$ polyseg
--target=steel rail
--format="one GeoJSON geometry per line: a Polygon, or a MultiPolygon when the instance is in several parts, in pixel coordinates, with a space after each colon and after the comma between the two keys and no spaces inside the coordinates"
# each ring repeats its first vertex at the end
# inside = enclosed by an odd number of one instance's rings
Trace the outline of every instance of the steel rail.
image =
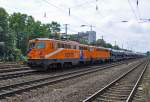
{"type": "Polygon", "coordinates": [[[131,69],[123,74],[121,76],[114,80],[110,83],[108,84],[104,87],[93,94],[81,102],[90,102],[94,100],[98,95],[102,93],[110,87],[123,78],[128,74],[137,68],[141,65],[145,63],[146,62],[141,62],[143,63],[139,63],[139,64],[135,66],[131,69]]]}
{"type": "Polygon", "coordinates": [[[22,83],[15,84],[1,87],[0,89],[2,92],[0,94],[0,98],[3,98],[7,96],[11,96],[11,95],[26,91],[30,90],[31,89],[38,88],[36,87],[41,87],[47,85],[52,84],[66,80],[77,77],[91,73],[92,73],[105,69],[109,68],[123,64],[125,63],[119,63],[121,64],[116,64],[108,66],[98,67],[96,68],[98,69],[94,69],[90,68],[91,70],[88,69],[80,71],[76,71],[68,73],[67,73],[60,75],[52,76],[45,78],[35,80],[22,83]],[[26,86],[27,83],[27,87],[25,87],[20,88],[20,84],[21,85],[25,85],[26,86]],[[13,89],[8,91],[7,90],[7,89],[12,88],[13,88],[16,87],[16,88],[14,91],[13,89]],[[6,90],[6,92],[4,91],[3,93],[3,90],[6,90]],[[52,79],[54,80],[49,80],[50,78],[51,79],[52,79]],[[56,79],[55,79],[52,78],[58,78],[56,79]],[[18,90],[17,87],[18,87],[19,87],[18,90]],[[40,82],[43,81],[45,82],[40,82]],[[46,81],[47,80],[49,81],[46,81]],[[37,84],[34,84],[35,83],[37,84]],[[31,84],[33,85],[30,85],[31,84]]]}
{"type": "Polygon", "coordinates": [[[31,68],[27,67],[23,67],[19,68],[12,68],[0,69],[0,73],[9,72],[18,71],[25,70],[29,70],[31,68]]]}
{"type": "MultiPolygon", "coordinates": [[[[12,72],[4,73],[0,74],[0,80],[9,79],[10,79],[14,78],[28,75],[33,75],[31,74],[38,71],[30,69],[29,70],[16,72],[12,72]]],[[[96,68],[103,67],[108,65],[110,64],[105,64],[101,66],[94,66],[95,69],[96,68]]],[[[116,64],[120,65],[119,64],[119,63],[122,64],[126,62],[119,62],[117,63],[110,63],[115,65],[116,64]]],[[[87,68],[92,68],[93,66],[84,66],[87,68]]]]}
{"type": "Polygon", "coordinates": [[[10,69],[22,67],[28,67],[25,65],[19,65],[15,64],[17,65],[0,65],[0,69],[10,68],[10,69]]]}
{"type": "Polygon", "coordinates": [[[115,64],[108,66],[95,67],[95,69],[93,68],[84,69],[70,72],[62,74],[57,75],[53,75],[45,78],[40,78],[38,79],[25,82],[23,82],[15,84],[8,85],[0,87],[0,90],[9,88],[10,86],[11,88],[14,87],[21,85],[32,83],[46,80],[54,78],[61,77],[71,74],[79,73],[92,70],[94,71],[91,71],[91,73],[97,71],[112,67],[117,66],[123,63],[118,63],[120,64],[115,64]],[[97,68],[99,69],[96,69],[97,68]]]}
{"type": "Polygon", "coordinates": [[[144,74],[147,68],[148,68],[149,62],[145,65],[144,69],[141,74],[137,81],[130,94],[126,101],[127,102],[131,102],[133,98],[135,93],[136,93],[136,90],[140,82],[141,81],[144,74]]]}
{"type": "Polygon", "coordinates": [[[26,70],[24,71],[12,72],[0,74],[0,80],[9,79],[10,77],[10,79],[23,76],[33,74],[33,73],[38,71],[33,70],[26,70]]]}

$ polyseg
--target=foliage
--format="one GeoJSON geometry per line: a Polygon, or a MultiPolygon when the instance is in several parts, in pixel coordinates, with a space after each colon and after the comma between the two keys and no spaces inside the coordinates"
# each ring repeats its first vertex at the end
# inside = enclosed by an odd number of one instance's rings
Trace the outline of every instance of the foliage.
{"type": "Polygon", "coordinates": [[[150,56],[150,51],[147,51],[146,54],[148,56],[150,56]]]}
{"type": "Polygon", "coordinates": [[[106,48],[113,48],[113,47],[110,43],[106,43],[106,48]]]}
{"type": "Polygon", "coordinates": [[[9,29],[9,24],[8,20],[9,16],[6,11],[2,8],[0,8],[0,29],[1,27],[0,34],[0,42],[2,42],[5,44],[1,47],[0,58],[1,59],[6,60],[10,60],[12,56],[11,53],[14,52],[15,44],[14,45],[15,37],[14,33],[10,27],[9,29]]]}
{"type": "Polygon", "coordinates": [[[81,39],[80,38],[79,43],[84,44],[88,44],[88,41],[84,40],[85,39],[81,39]]]}
{"type": "Polygon", "coordinates": [[[78,35],[72,34],[70,36],[69,34],[69,39],[73,41],[79,41],[79,38],[76,36],[78,35]]]}
{"type": "Polygon", "coordinates": [[[96,41],[96,45],[99,46],[105,47],[106,45],[106,41],[103,40],[105,39],[99,39],[96,41]]]}
{"type": "Polygon", "coordinates": [[[118,50],[121,49],[118,45],[113,46],[113,45],[109,43],[105,43],[107,42],[103,39],[99,39],[96,41],[96,45],[99,46],[103,47],[110,48],[118,50]]]}
{"type": "Polygon", "coordinates": [[[5,10],[6,9],[0,8],[0,42],[4,42],[5,44],[5,45],[0,47],[0,59],[12,61],[13,60],[19,60],[19,56],[23,55],[21,54],[25,55],[27,50],[28,42],[30,39],[42,37],[51,37],[51,35],[56,35],[57,32],[60,32],[60,23],[59,25],[56,21],[55,23],[54,21],[49,24],[43,24],[39,21],[35,21],[33,17],[25,14],[18,13],[14,13],[11,15],[8,14],[5,10]]]}
{"type": "Polygon", "coordinates": [[[118,45],[114,45],[116,46],[113,46],[113,49],[119,50],[120,49],[118,45]]]}

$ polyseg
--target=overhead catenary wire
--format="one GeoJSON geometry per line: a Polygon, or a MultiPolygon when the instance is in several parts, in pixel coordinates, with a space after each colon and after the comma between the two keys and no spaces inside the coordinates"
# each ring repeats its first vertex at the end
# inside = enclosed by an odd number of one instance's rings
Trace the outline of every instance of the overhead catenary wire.
{"type": "Polygon", "coordinates": [[[137,0],[137,2],[136,3],[139,16],[140,19],[140,23],[143,23],[150,22],[150,19],[146,19],[142,18],[140,10],[140,5],[141,7],[139,0],[137,0]]]}
{"type": "MultiPolygon", "coordinates": [[[[51,3],[46,0],[41,0],[48,4],[56,8],[60,11],[64,13],[68,13],[69,12],[65,9],[61,8],[57,6],[52,3],[51,3]]],[[[78,20],[87,24],[90,24],[88,22],[72,14],[72,16],[70,16],[77,20],[78,18],[78,20]]]]}
{"type": "Polygon", "coordinates": [[[128,0],[129,5],[133,14],[135,17],[135,18],[137,21],[137,23],[139,19],[130,1],[131,0],[128,0]]]}
{"type": "Polygon", "coordinates": [[[137,0],[136,5],[137,5],[137,9],[139,16],[140,21],[141,19],[141,15],[139,5],[139,0],[137,0]]]}
{"type": "MultiPolygon", "coordinates": [[[[94,28],[101,32],[100,34],[106,34],[115,35],[115,36],[117,35],[111,32],[107,32],[109,31],[105,32],[107,31],[97,26],[93,25],[94,26],[96,27],[94,28]]],[[[69,16],[72,17],[75,19],[85,23],[88,25],[92,25],[88,23],[90,22],[85,21],[85,18],[84,20],[74,15],[69,16]]],[[[61,9],[63,8],[58,7],[55,5],[51,3],[47,2],[47,4],[52,5],[50,6],[56,7],[59,11],[64,12],[66,12],[66,9],[61,9]]],[[[71,28],[68,30],[75,32],[76,32],[76,30],[75,30],[71,28]]],[[[43,0],[46,1],[48,0],[43,0]]],[[[68,12],[68,11],[67,10],[67,12],[68,12]]],[[[79,31],[77,31],[77,32],[78,32],[79,31]]]]}
{"type": "Polygon", "coordinates": [[[72,9],[81,8],[81,7],[93,4],[96,4],[96,12],[98,9],[98,5],[97,4],[98,0],[94,1],[96,0],[90,0],[92,1],[87,1],[83,3],[73,6],[72,6],[68,8],[69,14],[70,17],[72,9]]]}
{"type": "MultiPolygon", "coordinates": [[[[55,8],[56,8],[60,11],[64,13],[67,13],[67,11],[59,7],[54,4],[49,2],[46,0],[41,0],[43,1],[49,5],[54,7],[55,8]]],[[[84,20],[83,20],[76,16],[72,14],[72,16],[71,17],[79,21],[83,22],[87,24],[90,24],[84,20]]]]}
{"type": "Polygon", "coordinates": [[[86,1],[83,3],[73,6],[69,7],[73,9],[75,8],[78,8],[86,5],[90,3],[94,3],[95,0],[90,0],[92,1],[86,1]]]}
{"type": "MultiPolygon", "coordinates": [[[[113,33],[107,32],[105,31],[101,28],[95,25],[91,24],[84,19],[84,20],[80,18],[79,17],[72,14],[71,18],[72,17],[75,19],[85,23],[87,25],[91,25],[95,26],[98,30],[104,33],[110,34],[114,34],[113,33]]],[[[65,10],[67,9],[63,9],[57,6],[52,3],[51,3],[46,0],[41,0],[48,4],[58,9],[59,11],[67,13],[68,11],[65,10]]]]}

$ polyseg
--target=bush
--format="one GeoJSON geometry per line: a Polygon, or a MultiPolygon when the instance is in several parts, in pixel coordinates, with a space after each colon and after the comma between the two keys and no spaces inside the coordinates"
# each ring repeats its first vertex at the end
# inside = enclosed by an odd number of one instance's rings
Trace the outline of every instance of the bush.
{"type": "Polygon", "coordinates": [[[21,50],[16,48],[15,48],[13,53],[14,59],[15,61],[19,61],[21,56],[22,56],[21,50]]]}

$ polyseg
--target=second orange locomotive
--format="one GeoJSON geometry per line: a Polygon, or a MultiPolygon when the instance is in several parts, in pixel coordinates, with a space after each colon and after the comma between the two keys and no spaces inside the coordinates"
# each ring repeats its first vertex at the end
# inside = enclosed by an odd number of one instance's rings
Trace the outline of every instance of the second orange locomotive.
{"type": "Polygon", "coordinates": [[[49,68],[56,67],[60,67],[64,66],[67,67],[72,65],[76,65],[80,63],[91,63],[95,62],[106,61],[110,60],[110,52],[108,49],[100,47],[91,46],[77,43],[78,42],[70,41],[63,41],[51,39],[45,38],[35,38],[37,39],[30,40],[29,43],[28,60],[28,64],[30,67],[35,68],[38,70],[46,70],[49,68]]]}

